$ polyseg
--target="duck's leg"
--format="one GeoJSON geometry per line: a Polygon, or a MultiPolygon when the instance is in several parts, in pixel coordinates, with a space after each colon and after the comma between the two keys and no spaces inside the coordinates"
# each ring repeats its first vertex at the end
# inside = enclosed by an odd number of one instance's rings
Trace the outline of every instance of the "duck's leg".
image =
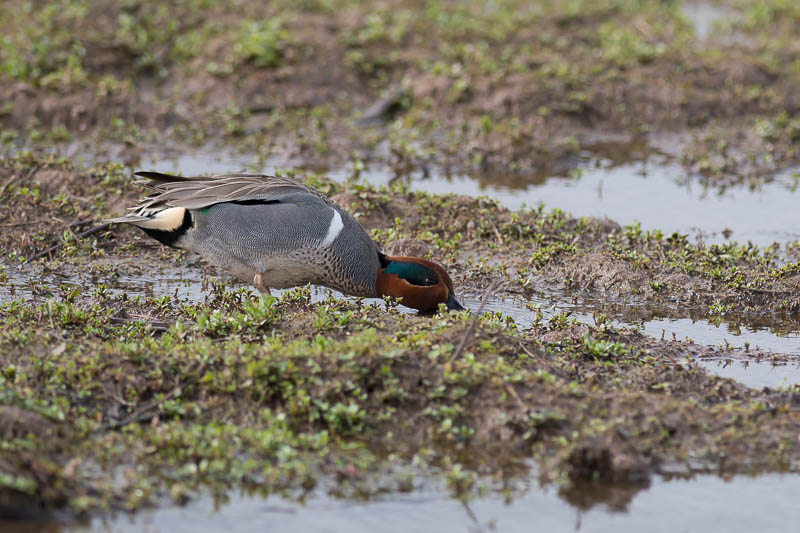
{"type": "Polygon", "coordinates": [[[253,280],[253,285],[257,288],[260,293],[269,295],[270,291],[269,287],[265,284],[263,277],[261,273],[256,273],[253,280]]]}

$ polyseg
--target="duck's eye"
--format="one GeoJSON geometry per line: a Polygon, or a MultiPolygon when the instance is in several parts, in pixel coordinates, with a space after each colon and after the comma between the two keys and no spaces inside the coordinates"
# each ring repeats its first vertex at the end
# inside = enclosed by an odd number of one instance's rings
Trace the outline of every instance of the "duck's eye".
{"type": "Polygon", "coordinates": [[[422,286],[432,286],[439,283],[439,279],[431,276],[426,276],[424,277],[414,277],[405,280],[413,285],[422,286]]]}

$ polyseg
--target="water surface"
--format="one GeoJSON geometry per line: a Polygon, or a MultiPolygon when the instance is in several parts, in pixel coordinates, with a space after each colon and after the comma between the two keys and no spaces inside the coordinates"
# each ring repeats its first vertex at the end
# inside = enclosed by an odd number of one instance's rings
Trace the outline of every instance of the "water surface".
{"type": "MultiPolygon", "coordinates": [[[[641,152],[622,157],[615,153],[605,157],[608,147],[598,145],[597,152],[588,151],[580,154],[572,171],[550,176],[448,174],[435,168],[398,177],[388,168],[373,165],[360,172],[359,179],[373,185],[387,185],[396,181],[404,182],[413,190],[492,197],[511,210],[543,204],[548,208],[558,208],[576,216],[606,217],[623,225],[639,222],[644,229],[659,229],[666,234],[679,231],[712,244],[733,240],[767,246],[775,242],[785,243],[800,239],[800,193],[798,189],[798,168],[792,168],[779,173],[767,182],[752,187],[743,185],[720,187],[707,185],[697,176],[693,176],[672,157],[647,146],[635,148],[641,152]],[[634,156],[641,157],[642,161],[630,161],[634,156]]],[[[175,155],[155,153],[143,156],[140,167],[144,169],[193,175],[243,171],[270,173],[285,166],[274,160],[264,162],[255,156],[208,149],[175,155]]],[[[352,171],[344,168],[322,172],[340,183],[351,178],[352,171]]],[[[624,149],[615,145],[614,150],[624,149]]]]}
{"type": "Polygon", "coordinates": [[[182,508],[169,505],[128,515],[94,518],[88,523],[0,523],[3,533],[106,533],[199,533],[224,531],[228,533],[267,531],[284,532],[376,533],[436,532],[441,533],[518,532],[584,533],[631,532],[670,533],[683,532],[768,533],[800,530],[800,508],[796,501],[800,486],[800,476],[771,474],[755,477],[738,476],[728,481],[708,474],[688,480],[656,477],[648,488],[611,486],[583,487],[561,493],[553,487],[540,487],[531,481],[508,501],[495,491],[466,503],[453,498],[430,480],[413,492],[388,494],[364,501],[338,500],[319,493],[312,494],[302,504],[273,496],[266,498],[243,494],[231,494],[229,502],[216,508],[211,498],[203,497],[182,508]]]}
{"type": "MultiPolygon", "coordinates": [[[[569,313],[570,318],[583,323],[594,324],[599,313],[609,316],[611,324],[620,327],[634,327],[655,338],[690,340],[702,345],[758,348],[797,357],[788,362],[782,361],[777,365],[770,361],[747,359],[745,351],[741,352],[744,361],[727,364],[722,361],[699,361],[710,372],[735,379],[751,387],[800,385],[800,332],[791,329],[771,328],[767,318],[753,324],[729,323],[721,321],[718,325],[703,318],[675,318],[669,316],[679,311],[658,308],[646,309],[636,305],[610,305],[607,300],[580,298],[559,290],[549,290],[531,298],[508,295],[496,295],[487,301],[483,311],[499,312],[512,318],[521,330],[529,329],[536,316],[533,306],[537,306],[545,320],[559,313],[569,313]]],[[[209,293],[209,271],[202,268],[201,263],[195,262],[182,267],[170,266],[147,273],[122,272],[114,267],[105,272],[90,273],[70,265],[61,265],[57,271],[42,270],[38,267],[4,265],[7,281],[0,284],[0,303],[19,298],[30,300],[57,297],[63,291],[104,286],[108,294],[152,297],[175,296],[188,303],[202,303],[209,293]]],[[[336,291],[313,285],[311,293],[312,302],[320,302],[332,295],[336,298],[348,298],[336,291]]],[[[469,309],[478,310],[483,294],[463,292],[458,295],[461,303],[469,309]]],[[[363,299],[366,304],[383,305],[381,299],[363,299]]],[[[242,286],[240,282],[225,278],[233,286],[242,286]]],[[[273,295],[280,296],[285,290],[273,290],[273,295]]],[[[404,312],[415,312],[401,306],[397,310],[404,312]]]]}

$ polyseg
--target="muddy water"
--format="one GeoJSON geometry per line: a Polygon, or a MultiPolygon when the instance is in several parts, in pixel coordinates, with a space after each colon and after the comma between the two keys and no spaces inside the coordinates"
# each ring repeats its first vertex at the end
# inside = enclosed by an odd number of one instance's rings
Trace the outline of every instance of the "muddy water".
{"type": "MultiPolygon", "coordinates": [[[[639,222],[644,229],[661,229],[666,235],[676,231],[694,236],[708,243],[717,243],[729,240],[766,246],[776,242],[784,243],[800,239],[800,210],[796,209],[800,196],[798,189],[800,168],[792,168],[779,173],[770,181],[755,187],[736,186],[723,188],[705,186],[669,156],[645,146],[642,161],[632,162],[618,155],[609,157],[593,152],[585,152],[578,157],[575,168],[565,176],[469,175],[460,174],[450,175],[434,171],[413,173],[400,177],[383,168],[368,168],[360,173],[360,180],[375,185],[385,185],[401,180],[412,189],[436,193],[455,193],[473,196],[490,196],[512,210],[544,204],[549,208],[558,208],[578,216],[606,217],[624,225],[639,222]]],[[[286,165],[279,160],[259,161],[256,157],[209,149],[175,155],[153,154],[144,156],[139,166],[152,170],[197,175],[245,170],[269,173],[286,165]]],[[[330,170],[326,175],[338,181],[346,181],[353,174],[346,169],[330,170]]],[[[624,150],[626,145],[619,145],[614,150],[624,150]]]]}
{"type": "MultiPolygon", "coordinates": [[[[663,162],[659,164],[629,163],[613,166],[607,161],[600,160],[580,167],[568,177],[553,177],[523,189],[484,184],[467,176],[444,176],[412,177],[408,181],[411,188],[436,193],[459,193],[473,196],[484,195],[495,198],[511,210],[543,204],[549,208],[557,208],[579,216],[607,217],[623,225],[639,222],[644,229],[659,229],[668,234],[676,231],[701,238],[709,244],[733,240],[767,246],[775,241],[784,242],[800,239],[800,210],[795,209],[800,196],[795,190],[795,170],[784,172],[773,181],[753,190],[742,187],[734,187],[723,190],[702,187],[687,176],[683,168],[675,162],[663,162]]],[[[363,180],[375,184],[387,184],[391,178],[385,171],[362,172],[363,180]]],[[[345,179],[346,173],[329,173],[336,179],[345,179]]]]}
{"type": "MultiPolygon", "coordinates": [[[[800,383],[800,331],[772,330],[764,325],[731,323],[714,324],[705,319],[670,318],[670,309],[643,309],[628,305],[609,306],[607,301],[579,299],[560,290],[549,290],[531,298],[500,296],[488,301],[484,310],[509,315],[521,330],[529,328],[536,317],[532,306],[537,306],[545,320],[556,314],[567,312],[578,322],[593,324],[597,313],[608,315],[612,324],[622,327],[634,326],[651,337],[682,340],[690,339],[704,345],[726,345],[739,348],[750,347],[797,356],[796,360],[774,362],[765,360],[757,361],[748,358],[742,349],[742,360],[704,360],[698,362],[714,374],[733,378],[753,388],[787,386],[800,383]]],[[[204,283],[210,274],[195,262],[183,267],[167,267],[152,274],[122,272],[110,267],[107,272],[91,274],[76,268],[62,265],[58,271],[34,270],[4,265],[7,282],[0,285],[0,302],[21,298],[29,300],[58,296],[60,291],[104,285],[110,295],[147,296],[151,297],[176,296],[181,300],[192,303],[203,302],[210,289],[204,283]]],[[[481,295],[464,291],[459,297],[463,305],[474,310],[479,307],[481,295]]],[[[340,293],[319,287],[312,287],[312,301],[323,301],[332,293],[336,298],[346,298],[340,293]]],[[[364,299],[366,304],[383,305],[380,299],[364,299]]],[[[278,297],[285,291],[277,290],[272,293],[278,297]]],[[[406,308],[399,307],[403,311],[412,312],[406,308]]]]}
{"type": "Polygon", "coordinates": [[[371,533],[376,532],[527,532],[662,532],[667,533],[694,531],[730,533],[796,531],[800,529],[800,506],[796,505],[796,495],[800,488],[800,477],[773,474],[752,478],[740,476],[728,481],[712,476],[701,476],[691,480],[656,478],[649,487],[587,487],[560,494],[552,488],[541,488],[535,485],[518,487],[509,502],[495,492],[465,503],[452,498],[429,481],[410,493],[389,494],[366,501],[337,500],[318,493],[312,494],[301,504],[274,496],[266,498],[232,493],[229,502],[217,507],[210,498],[201,498],[184,507],[167,506],[130,516],[124,515],[92,519],[89,523],[0,523],[3,533],[61,532],[169,533],[226,531],[230,533],[258,531],[371,533]]]}

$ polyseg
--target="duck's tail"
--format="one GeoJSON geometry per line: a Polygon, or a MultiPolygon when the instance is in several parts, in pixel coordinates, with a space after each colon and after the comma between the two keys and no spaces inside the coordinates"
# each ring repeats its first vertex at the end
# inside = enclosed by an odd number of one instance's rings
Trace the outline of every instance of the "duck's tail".
{"type": "Polygon", "coordinates": [[[135,207],[133,212],[123,216],[105,220],[108,223],[127,223],[145,229],[152,229],[164,231],[172,231],[181,227],[187,215],[191,218],[188,210],[182,207],[169,207],[169,208],[157,210],[148,210],[135,207]]]}
{"type": "Polygon", "coordinates": [[[139,209],[127,215],[106,220],[109,223],[126,223],[138,227],[150,236],[165,245],[180,248],[178,241],[193,224],[193,219],[189,210],[182,207],[171,207],[166,209],[149,211],[144,209],[139,209]]]}

